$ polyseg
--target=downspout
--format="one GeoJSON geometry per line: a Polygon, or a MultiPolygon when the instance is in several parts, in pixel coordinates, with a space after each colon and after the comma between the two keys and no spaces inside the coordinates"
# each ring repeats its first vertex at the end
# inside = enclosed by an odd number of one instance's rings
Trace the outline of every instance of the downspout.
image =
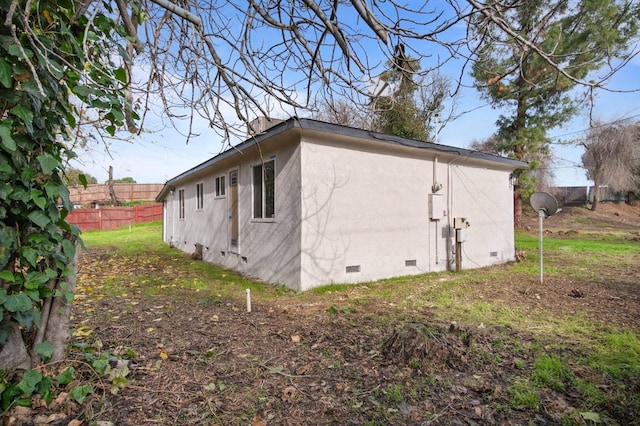
{"type": "Polygon", "coordinates": [[[449,226],[448,230],[447,249],[447,268],[451,263],[451,257],[454,253],[453,244],[452,238],[456,238],[455,237],[455,230],[453,237],[452,236],[453,225],[452,220],[452,215],[451,213],[453,208],[452,203],[452,195],[453,191],[452,186],[452,175],[451,170],[452,164],[455,160],[455,158],[447,163],[447,221],[449,226]]]}
{"type": "MultiPolygon", "coordinates": [[[[433,171],[432,194],[437,193],[442,188],[442,184],[437,181],[438,156],[434,156],[433,163],[433,171]]],[[[435,232],[434,236],[435,254],[435,264],[438,265],[439,263],[438,238],[439,240],[439,219],[434,219],[434,226],[435,232]]],[[[438,114],[436,112],[435,117],[435,128],[434,143],[439,144],[438,136],[439,132],[438,114]]],[[[431,269],[430,260],[430,253],[428,253],[429,259],[429,269],[431,269]]],[[[427,245],[430,247],[430,244],[427,245]]]]}
{"type": "MultiPolygon", "coordinates": [[[[437,172],[438,160],[437,156],[434,156],[433,165],[433,177],[432,192],[434,193],[439,190],[437,180],[437,172]]],[[[439,263],[438,240],[438,227],[439,221],[435,219],[434,223],[435,233],[434,232],[435,242],[435,264],[438,265],[439,263]]]]}
{"type": "Polygon", "coordinates": [[[435,225],[435,264],[437,265],[439,264],[438,245],[438,220],[436,220],[434,221],[435,225]]]}
{"type": "MultiPolygon", "coordinates": [[[[174,245],[175,233],[176,212],[175,211],[175,188],[172,188],[169,195],[171,198],[171,202],[167,204],[169,209],[171,209],[171,229],[169,239],[169,243],[172,247],[174,245]]],[[[168,209],[166,213],[168,214],[168,209]]],[[[168,200],[168,196],[166,199],[168,200]]]]}
{"type": "MultiPolygon", "coordinates": [[[[439,223],[440,219],[438,214],[435,218],[430,218],[434,223],[435,235],[434,233],[435,256],[435,264],[437,265],[440,263],[438,246],[439,232],[439,223]]],[[[433,163],[433,173],[432,194],[436,194],[438,192],[442,189],[442,184],[437,181],[438,156],[434,156],[433,163]]],[[[430,260],[430,253],[429,258],[430,260]]]]}
{"type": "Polygon", "coordinates": [[[430,234],[430,224],[431,220],[429,218],[429,224],[427,229],[427,233],[426,237],[427,241],[427,255],[428,267],[428,271],[431,272],[432,271],[431,256],[431,246],[429,238],[430,234]]]}
{"type": "Polygon", "coordinates": [[[163,230],[162,241],[166,243],[167,243],[167,203],[166,196],[163,201],[163,223],[162,232],[163,230]]]}
{"type": "MultiPolygon", "coordinates": [[[[433,166],[433,174],[432,193],[436,193],[441,189],[442,185],[438,183],[437,178],[438,157],[434,155],[433,166]]],[[[439,263],[438,240],[438,228],[439,220],[435,220],[434,223],[435,232],[434,236],[435,248],[435,264],[438,265],[439,263]]],[[[434,140],[435,144],[439,144],[438,137],[439,130],[438,121],[438,115],[436,112],[435,117],[435,133],[434,140]]],[[[429,258],[430,260],[430,253],[429,258]]]]}

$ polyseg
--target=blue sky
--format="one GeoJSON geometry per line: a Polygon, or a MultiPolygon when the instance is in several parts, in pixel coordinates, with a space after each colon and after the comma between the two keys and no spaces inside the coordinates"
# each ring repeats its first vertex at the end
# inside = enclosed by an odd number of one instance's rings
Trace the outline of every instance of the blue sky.
{"type": "MultiPolygon", "coordinates": [[[[188,144],[183,136],[169,126],[165,126],[159,118],[153,118],[145,124],[149,131],[130,143],[117,141],[110,147],[111,159],[99,145],[90,151],[78,151],[82,163],[78,167],[97,178],[100,183],[107,179],[109,165],[114,166],[114,178],[130,176],[140,183],[162,183],[171,178],[219,153],[221,149],[220,138],[203,123],[199,123],[201,135],[190,140],[188,144]]],[[[460,101],[459,111],[470,111],[446,126],[439,134],[440,143],[448,145],[467,148],[472,140],[486,138],[495,131],[495,122],[500,113],[485,104],[474,89],[467,89],[460,101]]],[[[634,117],[640,121],[640,93],[600,92],[596,101],[595,116],[605,121],[634,117]]],[[[554,166],[555,181],[558,186],[588,185],[584,170],[579,166],[582,149],[554,144],[553,148],[556,159],[554,166]]],[[[576,117],[564,127],[551,130],[549,134],[557,140],[580,138],[588,127],[587,110],[582,115],[576,117]]],[[[628,65],[612,82],[612,87],[625,88],[640,87],[640,60],[628,65]]],[[[287,113],[281,112],[279,118],[286,118],[287,113]]]]}
{"type": "MultiPolygon", "coordinates": [[[[631,118],[640,121],[640,92],[623,93],[618,91],[623,90],[640,89],[640,58],[636,58],[615,75],[609,86],[613,91],[599,91],[596,97],[593,117],[605,122],[631,118]]],[[[585,170],[580,166],[583,150],[575,146],[568,146],[558,142],[579,139],[585,135],[585,131],[589,126],[589,109],[585,106],[584,110],[563,127],[553,129],[547,133],[555,141],[552,147],[555,159],[554,166],[555,183],[559,186],[580,186],[590,184],[585,174],[585,170]]],[[[501,113],[489,107],[481,100],[475,90],[469,89],[462,100],[465,109],[478,108],[462,117],[449,125],[442,131],[440,139],[443,144],[464,147],[468,147],[473,139],[482,139],[491,135],[496,129],[495,122],[501,113]]]]}
{"type": "MultiPolygon", "coordinates": [[[[204,120],[195,119],[195,126],[200,136],[192,138],[186,145],[186,138],[160,118],[151,114],[144,125],[146,131],[131,142],[114,141],[107,155],[103,146],[97,145],[88,150],[78,150],[80,162],[72,165],[96,177],[100,183],[107,180],[109,164],[114,167],[114,178],[133,177],[138,183],[162,183],[171,178],[219,153],[222,148],[219,136],[209,128],[204,120]]],[[[474,139],[482,140],[496,131],[495,123],[500,114],[485,103],[474,89],[466,88],[462,92],[458,101],[457,113],[468,111],[442,129],[438,136],[441,144],[467,148],[474,139]]],[[[606,121],[635,117],[640,121],[640,92],[622,93],[601,91],[596,98],[594,114],[596,118],[606,121]]],[[[588,181],[580,164],[581,149],[553,144],[553,148],[556,159],[554,166],[555,183],[560,186],[588,185],[588,181]]],[[[636,58],[611,80],[609,87],[619,90],[640,89],[640,58],[636,58]]],[[[553,129],[548,133],[556,140],[575,139],[583,136],[589,122],[586,111],[561,128],[553,129]]],[[[459,70],[455,68],[456,64],[449,64],[442,74],[451,73],[450,78],[455,79],[459,70]]],[[[277,118],[288,118],[292,110],[283,109],[272,115],[277,118]]],[[[236,121],[232,110],[224,114],[231,122],[236,121]]],[[[177,125],[186,129],[187,120],[177,125]]],[[[466,82],[469,86],[472,79],[466,75],[466,82]]],[[[429,64],[422,64],[425,69],[429,64]]]]}

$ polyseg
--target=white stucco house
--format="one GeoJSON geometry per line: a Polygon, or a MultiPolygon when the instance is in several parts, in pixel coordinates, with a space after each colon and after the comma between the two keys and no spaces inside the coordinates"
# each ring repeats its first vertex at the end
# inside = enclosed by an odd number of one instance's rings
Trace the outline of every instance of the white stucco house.
{"type": "Polygon", "coordinates": [[[156,200],[164,204],[163,241],[189,253],[202,249],[202,259],[272,283],[282,284],[299,291],[331,283],[353,283],[450,269],[482,267],[514,260],[515,254],[514,241],[512,172],[526,163],[469,150],[419,141],[307,119],[290,118],[167,181],[156,200]]]}

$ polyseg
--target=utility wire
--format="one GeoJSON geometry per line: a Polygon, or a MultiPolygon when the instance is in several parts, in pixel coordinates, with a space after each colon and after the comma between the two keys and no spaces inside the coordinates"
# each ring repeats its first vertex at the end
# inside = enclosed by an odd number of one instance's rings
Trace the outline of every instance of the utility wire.
{"type": "Polygon", "coordinates": [[[550,136],[551,139],[560,139],[560,138],[576,134],[588,132],[589,130],[594,129],[605,127],[614,124],[622,123],[629,120],[640,117],[640,113],[635,115],[623,118],[597,126],[593,126],[593,127],[580,130],[573,131],[558,135],[554,136],[550,136]]]}

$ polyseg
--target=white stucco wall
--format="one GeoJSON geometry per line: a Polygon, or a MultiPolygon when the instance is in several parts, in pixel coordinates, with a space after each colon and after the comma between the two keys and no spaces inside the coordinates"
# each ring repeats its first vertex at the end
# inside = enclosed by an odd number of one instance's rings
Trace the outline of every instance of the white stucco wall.
{"type": "Polygon", "coordinates": [[[314,139],[309,135],[301,145],[302,179],[302,233],[301,288],[306,289],[323,284],[362,282],[398,276],[453,269],[455,240],[449,226],[455,216],[466,217],[473,226],[467,230],[468,241],[463,245],[463,268],[484,266],[513,259],[512,193],[509,184],[509,170],[496,171],[466,158],[364,141],[314,139]],[[441,197],[444,213],[439,221],[430,220],[428,201],[434,179],[443,186],[437,193],[441,197]]]}
{"type": "Polygon", "coordinates": [[[238,255],[226,255],[219,263],[271,283],[282,284],[298,290],[300,258],[300,164],[295,141],[291,140],[286,143],[278,143],[278,148],[266,146],[262,147],[262,157],[266,161],[275,159],[275,217],[271,219],[253,219],[252,166],[260,164],[260,157],[258,153],[245,152],[242,156],[244,160],[240,170],[240,181],[239,210],[240,220],[239,233],[240,238],[238,255]]]}
{"type": "Polygon", "coordinates": [[[335,144],[307,139],[301,147],[303,176],[302,185],[302,280],[304,289],[327,283],[345,283],[367,281],[387,277],[427,272],[434,269],[430,264],[430,223],[427,217],[427,195],[431,182],[432,170],[430,162],[416,160],[403,155],[393,155],[386,149],[363,150],[353,145],[347,150],[348,142],[337,140],[335,144]],[[414,260],[416,266],[406,266],[407,261],[412,264],[414,260]]]}
{"type": "Polygon", "coordinates": [[[466,231],[466,240],[462,245],[462,269],[468,269],[502,263],[513,260],[515,256],[513,214],[513,195],[509,176],[511,171],[502,171],[490,169],[473,164],[467,165],[460,165],[455,162],[450,167],[451,217],[465,217],[470,224],[466,231]]]}
{"type": "Polygon", "coordinates": [[[175,186],[175,190],[168,194],[165,205],[165,216],[167,220],[164,237],[166,242],[179,249],[188,253],[194,253],[196,243],[200,243],[206,248],[203,253],[204,258],[209,258],[214,250],[223,248],[223,243],[227,233],[225,220],[226,198],[216,198],[214,193],[215,183],[215,177],[225,172],[217,169],[212,175],[204,174],[194,177],[175,186]],[[197,183],[202,183],[204,192],[204,205],[202,210],[196,209],[196,187],[197,183]],[[179,218],[179,190],[184,190],[185,196],[185,218],[179,218]]]}
{"type": "Polygon", "coordinates": [[[299,282],[300,223],[300,166],[295,143],[291,140],[278,143],[276,147],[265,147],[261,154],[264,161],[275,159],[275,202],[276,210],[274,219],[253,219],[252,166],[260,164],[260,154],[255,148],[206,170],[200,177],[192,177],[175,186],[175,191],[167,197],[165,217],[169,220],[165,225],[165,241],[188,253],[192,253],[197,242],[204,246],[203,259],[272,283],[284,284],[296,289],[299,282]],[[237,249],[230,246],[229,227],[229,172],[237,169],[239,173],[238,193],[239,243],[237,249]],[[215,177],[226,175],[226,193],[224,197],[215,197],[215,177]],[[196,183],[204,183],[205,200],[203,210],[196,210],[196,183]],[[178,193],[180,189],[185,189],[185,219],[178,219],[178,193]]]}

